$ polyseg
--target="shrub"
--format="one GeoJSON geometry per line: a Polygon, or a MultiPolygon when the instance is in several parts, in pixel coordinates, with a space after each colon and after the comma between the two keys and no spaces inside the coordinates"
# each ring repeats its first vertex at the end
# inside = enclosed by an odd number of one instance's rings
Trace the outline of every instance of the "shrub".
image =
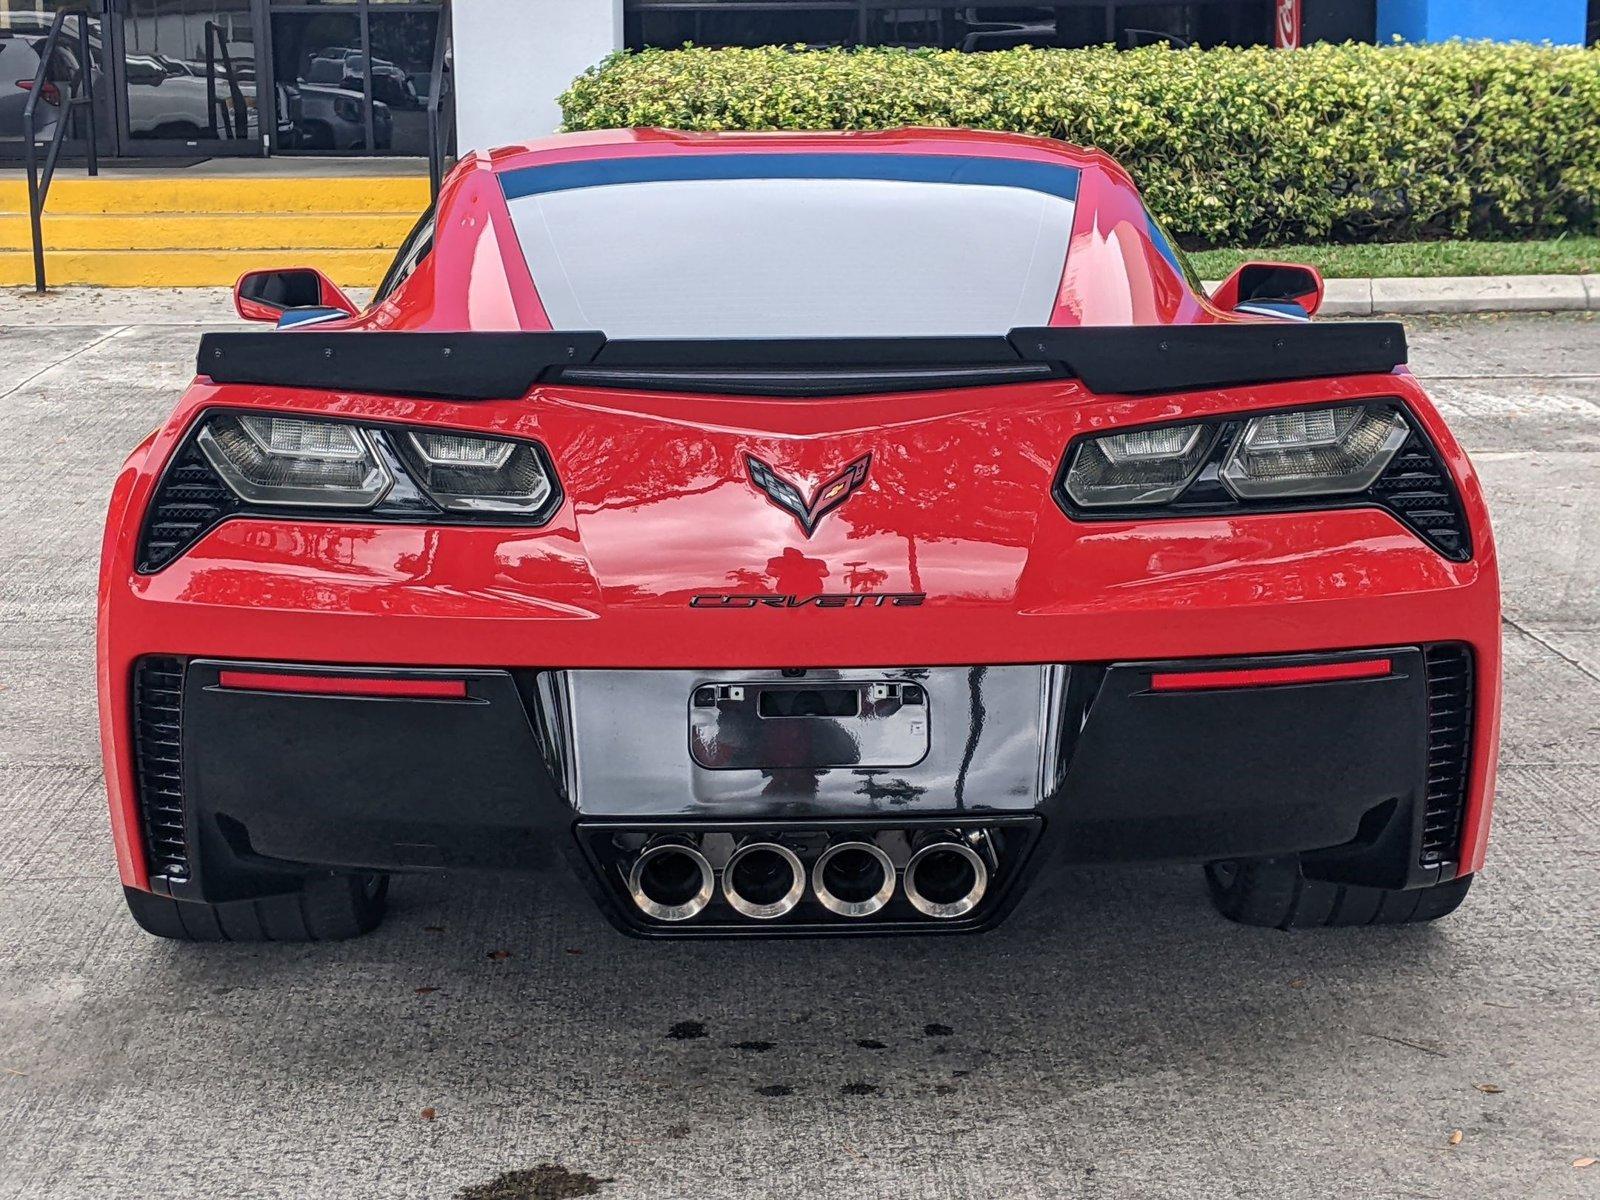
{"type": "Polygon", "coordinates": [[[1429,46],[1322,45],[1288,53],[1264,48],[1199,50],[1021,49],[985,53],[871,48],[810,51],[790,48],[652,50],[614,55],[576,80],[561,100],[568,130],[649,125],[694,130],[874,129],[904,125],[965,126],[1053,136],[1110,152],[1136,177],[1151,208],[1189,245],[1267,244],[1280,241],[1424,239],[1445,236],[1501,237],[1600,227],[1600,51],[1486,43],[1453,43],[1429,46]]]}

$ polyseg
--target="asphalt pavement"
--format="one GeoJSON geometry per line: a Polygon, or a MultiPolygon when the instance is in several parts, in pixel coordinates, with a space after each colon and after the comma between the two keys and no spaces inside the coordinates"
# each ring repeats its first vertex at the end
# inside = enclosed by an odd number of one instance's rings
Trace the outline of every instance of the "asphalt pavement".
{"type": "Polygon", "coordinates": [[[1289,934],[1232,927],[1211,912],[1198,869],[1076,870],[1038,887],[1000,930],[969,939],[647,944],[619,937],[563,879],[398,878],[387,923],[361,941],[315,946],[186,946],[148,938],[128,919],[115,881],[97,744],[93,672],[94,579],[104,501],[122,455],[167,412],[191,374],[198,328],[215,310],[110,297],[56,304],[0,297],[0,1198],[22,1200],[248,1197],[989,1197],[1600,1197],[1600,1133],[1600,317],[1593,313],[1414,320],[1413,359],[1473,453],[1491,498],[1505,577],[1507,676],[1497,825],[1488,865],[1463,909],[1437,926],[1289,934]]]}

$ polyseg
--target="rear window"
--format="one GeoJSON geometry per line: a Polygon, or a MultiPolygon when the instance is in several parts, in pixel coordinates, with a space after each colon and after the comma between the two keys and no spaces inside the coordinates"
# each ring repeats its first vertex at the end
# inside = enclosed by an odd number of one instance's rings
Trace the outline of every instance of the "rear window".
{"type": "Polygon", "coordinates": [[[1074,168],[999,158],[849,154],[709,154],[607,159],[510,171],[502,180],[516,232],[546,312],[557,329],[598,329],[613,338],[776,338],[991,335],[1049,322],[1069,243],[1079,174],[1074,168]]]}

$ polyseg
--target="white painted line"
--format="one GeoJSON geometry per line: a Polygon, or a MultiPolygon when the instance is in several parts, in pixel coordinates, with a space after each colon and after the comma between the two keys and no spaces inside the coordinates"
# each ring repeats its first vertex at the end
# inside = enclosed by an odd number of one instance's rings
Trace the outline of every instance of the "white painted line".
{"type": "Polygon", "coordinates": [[[1575,417],[1600,422],[1600,403],[1585,395],[1558,389],[1536,390],[1523,387],[1487,387],[1472,383],[1445,382],[1419,377],[1440,410],[1447,417],[1575,417]]]}

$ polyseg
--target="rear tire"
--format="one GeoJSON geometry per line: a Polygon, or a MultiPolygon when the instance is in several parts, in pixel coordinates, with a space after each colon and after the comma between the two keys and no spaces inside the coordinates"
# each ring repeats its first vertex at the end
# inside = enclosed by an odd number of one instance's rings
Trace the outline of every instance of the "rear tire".
{"type": "Polygon", "coordinates": [[[176,899],[131,888],[124,888],[127,905],[135,921],[149,934],[169,939],[196,942],[308,942],[341,940],[360,936],[377,927],[384,915],[388,886],[387,874],[333,875],[307,879],[298,891],[216,904],[176,899]]]}
{"type": "Polygon", "coordinates": [[[1472,875],[1417,889],[1400,890],[1331,883],[1306,879],[1297,857],[1289,857],[1210,863],[1205,868],[1212,903],[1221,915],[1239,924],[1285,930],[1421,923],[1437,920],[1454,911],[1464,900],[1472,883],[1472,875]]]}

